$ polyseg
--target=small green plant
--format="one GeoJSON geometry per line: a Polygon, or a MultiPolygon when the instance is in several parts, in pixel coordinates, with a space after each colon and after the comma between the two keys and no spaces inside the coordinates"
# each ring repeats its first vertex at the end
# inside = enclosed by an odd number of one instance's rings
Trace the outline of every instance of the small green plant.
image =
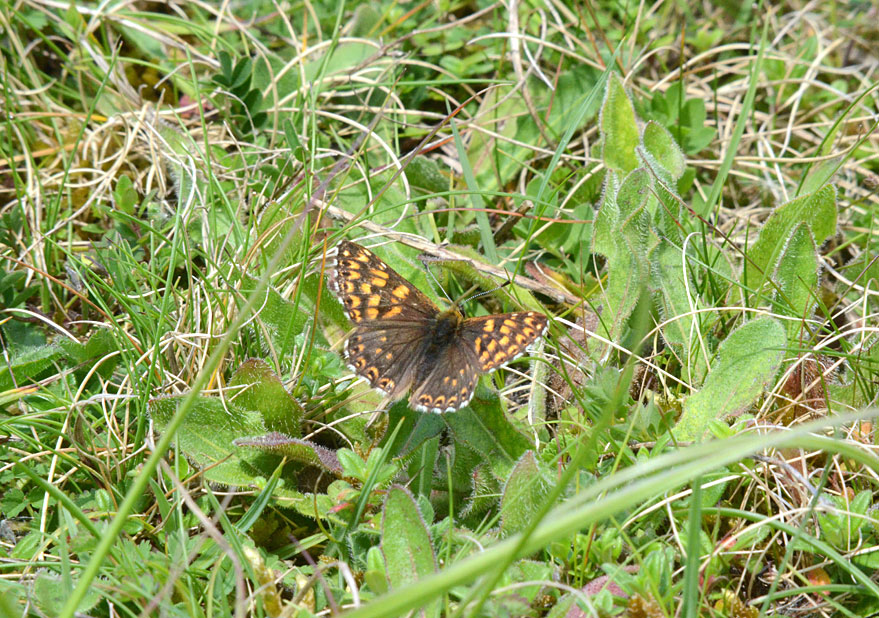
{"type": "Polygon", "coordinates": [[[268,114],[263,110],[264,105],[262,92],[253,85],[253,60],[247,56],[234,60],[230,54],[224,51],[220,51],[218,58],[220,65],[219,70],[212,78],[212,82],[222,93],[227,105],[228,120],[232,126],[236,128],[241,136],[248,135],[263,127],[268,119],[268,114]]]}

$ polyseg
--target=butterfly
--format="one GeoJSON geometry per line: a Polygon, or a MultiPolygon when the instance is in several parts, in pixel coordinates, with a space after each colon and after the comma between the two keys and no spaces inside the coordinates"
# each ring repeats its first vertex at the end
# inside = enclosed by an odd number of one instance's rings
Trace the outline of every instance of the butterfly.
{"type": "Polygon", "coordinates": [[[346,341],[345,360],[355,373],[366,378],[371,385],[396,400],[411,388],[410,404],[416,411],[441,413],[455,411],[470,403],[480,375],[490,372],[524,354],[547,330],[547,317],[540,312],[530,311],[466,318],[455,305],[443,312],[428,297],[369,250],[351,241],[342,240],[328,266],[328,287],[341,303],[348,317],[355,326],[346,341]]]}

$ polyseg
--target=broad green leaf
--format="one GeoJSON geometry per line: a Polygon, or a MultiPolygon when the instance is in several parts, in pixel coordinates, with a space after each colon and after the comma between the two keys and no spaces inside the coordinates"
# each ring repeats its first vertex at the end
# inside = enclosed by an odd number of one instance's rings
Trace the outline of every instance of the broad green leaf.
{"type": "Polygon", "coordinates": [[[743,411],[757,399],[776,374],[784,354],[786,343],[786,333],[779,321],[770,317],[762,317],[741,326],[730,334],[719,347],[716,359],[701,390],[686,400],[681,418],[676,426],[675,435],[680,440],[701,440],[711,420],[724,418],[733,413],[743,411]]]}
{"type": "MultiPolygon", "coordinates": [[[[33,584],[33,592],[32,599],[37,607],[47,616],[56,616],[60,614],[62,608],[73,590],[75,583],[69,579],[48,571],[41,571],[36,574],[33,584]]],[[[102,598],[100,590],[96,587],[91,587],[77,607],[80,612],[87,612],[96,606],[102,598]]]]}
{"type": "MultiPolygon", "coordinates": [[[[307,331],[313,315],[301,301],[298,307],[284,298],[270,286],[263,291],[263,295],[256,303],[256,320],[251,324],[255,334],[264,341],[263,349],[267,354],[273,352],[283,361],[295,351],[295,336],[307,331]]],[[[242,302],[255,290],[256,280],[245,280],[241,286],[242,302]]],[[[316,333],[318,343],[325,344],[322,333],[316,333]]]]}
{"type": "Polygon", "coordinates": [[[81,343],[67,339],[60,339],[57,344],[64,350],[70,361],[77,364],[77,369],[76,373],[78,378],[84,378],[87,373],[95,369],[96,361],[100,360],[100,364],[95,373],[108,380],[119,361],[119,355],[112,352],[119,350],[119,345],[110,330],[105,328],[99,328],[92,331],[86,343],[81,343]]]}
{"type": "Polygon", "coordinates": [[[765,223],[756,242],[746,251],[748,258],[745,262],[743,283],[752,290],[759,290],[770,275],[795,228],[804,223],[808,224],[817,246],[821,244],[836,232],[837,219],[836,190],[832,185],[826,185],[817,191],[797,198],[777,208],[765,223]]]}
{"type": "Polygon", "coordinates": [[[558,600],[546,615],[546,618],[578,618],[587,616],[576,604],[580,595],[572,593],[567,593],[562,596],[558,600]]]}
{"type": "Polygon", "coordinates": [[[868,548],[867,551],[857,553],[852,559],[856,565],[866,569],[874,570],[879,568],[879,547],[874,546],[872,550],[868,548]]]}
{"type": "Polygon", "coordinates": [[[454,413],[444,415],[444,419],[455,437],[455,441],[463,444],[479,453],[487,459],[493,471],[501,478],[505,478],[521,455],[530,448],[530,442],[506,419],[498,398],[482,399],[477,396],[472,400],[470,405],[454,413]]]}
{"type": "Polygon", "coordinates": [[[387,461],[381,462],[386,458],[382,448],[373,448],[365,461],[360,455],[348,448],[341,448],[335,452],[345,477],[351,477],[363,483],[372,482],[376,486],[386,486],[399,471],[398,467],[387,461]]]}
{"type": "Polygon", "coordinates": [[[346,477],[351,477],[362,481],[368,477],[366,462],[356,453],[350,449],[346,448],[342,448],[337,451],[337,457],[346,477]]]}
{"type": "Polygon", "coordinates": [[[388,588],[387,579],[387,571],[383,555],[379,547],[373,546],[367,551],[366,560],[367,567],[364,573],[364,580],[371,590],[377,593],[382,593],[387,592],[388,588]]]}
{"type": "Polygon", "coordinates": [[[501,530],[503,537],[521,531],[527,527],[535,515],[543,506],[547,496],[552,488],[545,472],[541,469],[533,451],[529,450],[522,456],[513,469],[504,488],[501,504],[501,530]]]}
{"type": "MultiPolygon", "coordinates": [[[[304,516],[317,520],[327,520],[339,525],[344,525],[347,520],[337,514],[336,505],[331,497],[323,493],[313,493],[301,492],[282,483],[273,491],[273,502],[281,507],[291,509],[304,516]]],[[[262,483],[257,483],[255,487],[262,489],[262,483]]]]}
{"type": "Polygon", "coordinates": [[[527,583],[527,585],[519,586],[501,596],[505,606],[520,616],[527,612],[530,606],[545,589],[543,582],[551,581],[557,571],[551,561],[528,560],[524,559],[511,564],[498,583],[500,587],[527,583]]]}
{"type": "MultiPolygon", "coordinates": [[[[699,493],[701,508],[708,508],[717,505],[723,496],[729,486],[729,481],[717,482],[731,474],[731,472],[728,468],[708,473],[700,478],[700,483],[703,485],[699,493]]],[[[692,496],[681,500],[681,507],[689,506],[692,496]]]]}
{"type": "MultiPolygon", "coordinates": [[[[842,154],[826,160],[822,161],[809,169],[807,174],[798,190],[799,194],[807,194],[817,190],[830,181],[835,174],[845,162],[849,155],[847,154],[842,154]]],[[[828,143],[832,143],[831,139],[828,143]]]]}
{"type": "Polygon", "coordinates": [[[249,359],[242,364],[231,378],[229,385],[235,394],[231,398],[237,406],[260,413],[267,429],[296,437],[300,436],[301,407],[285,389],[280,379],[266,362],[259,359],[249,359]]]}
{"type": "Polygon", "coordinates": [[[706,353],[700,349],[700,323],[694,311],[703,306],[695,292],[695,288],[689,273],[689,265],[682,255],[681,250],[668,242],[664,242],[658,253],[656,273],[659,279],[657,286],[659,293],[659,309],[663,324],[661,331],[666,342],[674,351],[684,369],[686,379],[691,384],[700,384],[704,375],[693,369],[698,365],[704,369],[704,363],[700,363],[699,355],[706,353]]]}
{"type": "MultiPolygon", "coordinates": [[[[400,486],[394,486],[389,489],[383,510],[381,550],[384,555],[388,582],[391,589],[399,588],[435,573],[437,569],[436,560],[428,530],[415,501],[408,490],[400,486]]],[[[439,615],[440,604],[437,600],[421,609],[420,615],[430,617],[439,615]]]]}
{"type": "Polygon", "coordinates": [[[139,195],[130,177],[122,174],[118,179],[113,194],[114,201],[116,209],[129,215],[133,215],[136,207],[139,202],[139,195]]]}
{"type": "MultiPolygon", "coordinates": [[[[269,477],[274,466],[261,468],[256,461],[260,454],[239,449],[232,443],[237,438],[267,433],[260,413],[240,408],[231,402],[215,397],[199,396],[188,412],[175,438],[175,443],[191,462],[204,470],[203,474],[208,480],[228,485],[252,486],[258,477],[269,477]]],[[[157,429],[163,431],[185,396],[159,397],[150,402],[150,412],[157,429]]]]}
{"type": "Polygon", "coordinates": [[[801,320],[786,320],[785,325],[788,335],[788,341],[792,343],[799,339],[803,325],[802,321],[812,316],[818,292],[818,254],[811,231],[807,223],[801,223],[794,230],[781,252],[775,270],[774,280],[777,286],[773,302],[774,309],[780,314],[801,320]]]}
{"type": "Polygon", "coordinates": [[[465,501],[463,514],[479,521],[489,510],[497,507],[502,489],[502,485],[498,476],[492,472],[488,464],[480,463],[482,459],[473,451],[462,446],[456,446],[455,453],[455,459],[452,470],[454,479],[464,478],[453,483],[452,487],[456,490],[465,487],[471,490],[465,501]]]}
{"type": "MultiPolygon", "coordinates": [[[[281,461],[280,455],[271,453],[271,447],[260,450],[239,447],[236,440],[247,442],[246,436],[259,436],[266,441],[265,436],[269,435],[258,412],[240,408],[234,403],[215,397],[200,396],[189,411],[175,438],[175,442],[187,459],[200,468],[204,477],[209,481],[222,484],[262,489],[281,461]]],[[[273,496],[275,503],[309,517],[327,519],[333,516],[333,501],[324,494],[304,493],[298,490],[300,466],[294,463],[285,467],[273,496]]],[[[149,405],[152,418],[158,430],[162,431],[177,409],[184,396],[156,398],[149,405]]],[[[317,450],[303,441],[290,439],[302,447],[290,446],[291,452],[296,451],[293,459],[326,468],[333,468],[332,456],[323,459],[317,450]]]]}
{"type": "Polygon", "coordinates": [[[311,442],[288,436],[278,432],[270,432],[264,435],[233,440],[234,445],[240,447],[249,447],[277,455],[285,456],[289,459],[324,469],[338,476],[342,474],[342,467],[335,452],[329,449],[311,442]]]}
{"type": "Polygon", "coordinates": [[[401,400],[393,405],[388,411],[388,429],[379,445],[388,450],[389,457],[407,458],[426,441],[442,433],[447,427],[442,415],[430,413],[425,414],[416,412],[410,409],[407,401],[401,400]],[[388,446],[387,442],[399,422],[404,424],[399,430],[394,444],[388,446]]]}
{"type": "Polygon", "coordinates": [[[405,173],[411,186],[429,194],[443,192],[448,190],[450,186],[450,180],[448,176],[443,174],[437,162],[425,156],[419,155],[411,159],[405,169],[405,173]]]}
{"type": "Polygon", "coordinates": [[[17,616],[21,615],[23,607],[30,602],[30,591],[24,582],[9,581],[8,579],[0,579],[0,615],[7,616],[17,616]]]}
{"type": "Polygon", "coordinates": [[[593,224],[593,238],[592,243],[594,251],[605,256],[616,255],[617,250],[616,233],[619,227],[620,212],[616,200],[616,196],[619,189],[620,181],[619,175],[613,172],[608,172],[605,178],[602,198],[595,216],[593,224]]]}
{"type": "Polygon", "coordinates": [[[10,389],[16,386],[23,386],[29,384],[29,378],[34,377],[47,368],[65,354],[60,345],[50,344],[31,347],[16,346],[11,349],[8,362],[0,363],[0,391],[10,389]]]}
{"type": "Polygon", "coordinates": [[[651,180],[646,169],[640,168],[630,173],[617,187],[617,174],[608,173],[604,197],[595,219],[593,235],[593,252],[606,256],[608,272],[601,323],[609,340],[617,340],[625,323],[646,288],[649,279],[651,254],[659,243],[651,225],[649,214],[645,211],[651,180]]]}
{"type": "MultiPolygon", "coordinates": [[[[348,173],[339,176],[336,180],[342,184],[334,189],[336,193],[335,205],[379,225],[392,225],[401,232],[417,233],[419,231],[413,217],[401,217],[406,211],[411,215],[416,210],[409,197],[401,189],[400,182],[390,182],[394,172],[389,171],[381,172],[376,170],[372,166],[379,164],[379,159],[367,170],[361,170],[358,165],[348,173]]],[[[393,248],[398,243],[392,243],[389,247],[393,248]]],[[[391,164],[389,159],[385,165],[391,164]]]]}
{"type": "Polygon", "coordinates": [[[605,99],[601,109],[600,126],[602,145],[602,157],[607,167],[620,173],[625,174],[635,169],[639,164],[635,149],[639,142],[639,133],[633,105],[626,92],[618,75],[612,73],[607,82],[607,89],[605,99]]]}
{"type": "Polygon", "coordinates": [[[663,181],[673,188],[678,180],[682,177],[686,168],[686,157],[668,130],[661,125],[653,121],[649,121],[646,125],[641,137],[643,149],[642,154],[652,169],[659,174],[663,181]]]}

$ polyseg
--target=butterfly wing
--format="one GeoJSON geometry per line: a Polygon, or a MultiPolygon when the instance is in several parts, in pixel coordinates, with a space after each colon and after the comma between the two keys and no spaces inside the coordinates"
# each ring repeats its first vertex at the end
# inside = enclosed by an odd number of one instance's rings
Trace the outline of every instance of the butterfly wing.
{"type": "Polygon", "coordinates": [[[522,355],[544,334],[547,324],[546,316],[536,312],[518,312],[514,313],[464,319],[460,331],[452,341],[437,351],[432,359],[425,354],[413,377],[415,388],[410,400],[418,411],[439,413],[455,411],[467,405],[472,398],[480,374],[490,372],[522,355]]]}
{"type": "Polygon", "coordinates": [[[417,323],[396,323],[381,327],[374,322],[354,328],[346,343],[346,359],[351,369],[368,380],[371,386],[380,390],[395,398],[401,396],[411,385],[423,355],[424,327],[417,323]]]}
{"type": "Polygon", "coordinates": [[[437,351],[433,358],[424,358],[418,366],[414,377],[415,389],[410,398],[410,403],[417,411],[439,413],[456,411],[470,402],[474,393],[480,372],[477,361],[466,341],[456,336],[450,343],[437,351]]]}
{"type": "Polygon", "coordinates": [[[366,378],[372,386],[397,399],[412,385],[417,368],[422,364],[424,342],[440,310],[431,300],[369,250],[353,242],[342,240],[328,269],[328,286],[342,304],[348,317],[356,326],[347,340],[345,358],[350,368],[357,374],[366,378]]]}
{"type": "Polygon", "coordinates": [[[545,333],[547,326],[547,317],[539,312],[528,311],[469,318],[464,321],[461,332],[461,338],[475,359],[475,364],[480,373],[488,373],[524,354],[545,333]]]}
{"type": "Polygon", "coordinates": [[[328,286],[343,306],[349,319],[357,325],[375,322],[422,322],[435,318],[440,311],[431,300],[369,250],[353,242],[342,240],[339,245],[336,254],[328,268],[328,286]]]}

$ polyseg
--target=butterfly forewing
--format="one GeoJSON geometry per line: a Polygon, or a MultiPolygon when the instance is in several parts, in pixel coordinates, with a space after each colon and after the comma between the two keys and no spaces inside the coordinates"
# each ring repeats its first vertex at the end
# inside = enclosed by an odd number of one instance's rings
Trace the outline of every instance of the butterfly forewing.
{"type": "Polygon", "coordinates": [[[439,311],[435,304],[424,294],[366,248],[344,239],[338,246],[337,254],[329,269],[329,287],[342,304],[349,319],[356,324],[374,321],[421,322],[435,318],[439,311]]]}
{"type": "Polygon", "coordinates": [[[545,332],[547,324],[547,317],[541,313],[528,311],[471,318],[464,321],[461,335],[464,341],[470,345],[480,372],[487,373],[509,362],[525,353],[545,332]]]}

